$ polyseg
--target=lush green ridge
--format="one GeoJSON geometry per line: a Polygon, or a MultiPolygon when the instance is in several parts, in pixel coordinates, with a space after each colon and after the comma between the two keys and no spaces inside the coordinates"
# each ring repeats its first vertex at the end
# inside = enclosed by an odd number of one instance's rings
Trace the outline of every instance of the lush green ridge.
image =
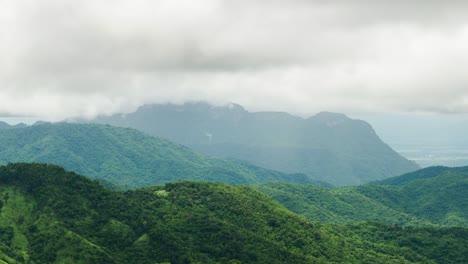
{"type": "Polygon", "coordinates": [[[412,181],[425,179],[432,178],[439,175],[444,172],[448,172],[450,171],[455,172],[468,173],[468,166],[464,167],[456,167],[450,168],[452,167],[438,166],[432,166],[434,167],[429,167],[412,172],[404,174],[400,176],[393,177],[380,181],[375,182],[372,184],[383,185],[404,185],[404,184],[412,181]]]}
{"type": "Polygon", "coordinates": [[[20,129],[8,130],[0,130],[0,164],[5,164],[9,162],[43,162],[56,164],[93,178],[102,179],[118,185],[137,186],[146,186],[179,180],[193,180],[219,182],[224,182],[234,184],[268,182],[272,181],[305,183],[317,182],[302,174],[289,175],[275,171],[260,168],[246,163],[212,158],[196,153],[185,147],[165,140],[148,136],[134,129],[120,128],[102,125],[57,123],[59,124],[43,124],[20,129]]]}
{"type": "Polygon", "coordinates": [[[262,192],[268,195],[295,213],[306,216],[309,220],[325,223],[331,223],[342,224],[369,221],[374,221],[394,224],[421,223],[430,224],[427,222],[422,222],[414,216],[393,209],[385,205],[362,194],[354,188],[338,189],[329,189],[313,185],[279,184],[272,183],[268,184],[253,185],[253,187],[262,192]]]}
{"type": "Polygon", "coordinates": [[[334,223],[350,223],[362,221],[374,221],[404,225],[423,225],[468,226],[468,171],[468,167],[458,168],[432,167],[383,181],[378,185],[374,184],[361,186],[332,189],[311,185],[281,184],[274,183],[253,186],[258,190],[267,194],[292,211],[305,216],[314,221],[334,223]],[[385,183],[395,185],[383,185],[385,183]]]}
{"type": "Polygon", "coordinates": [[[184,182],[167,184],[163,187],[154,187],[121,193],[108,190],[95,182],[52,165],[30,164],[12,164],[0,167],[0,261],[8,263],[74,263],[159,263],[163,262],[180,263],[466,263],[468,254],[468,233],[466,228],[409,228],[371,223],[342,226],[315,224],[295,215],[266,196],[248,187],[210,183],[184,182]]]}
{"type": "Polygon", "coordinates": [[[182,105],[148,105],[140,107],[136,112],[123,115],[118,114],[108,117],[101,117],[92,121],[118,126],[135,128],[155,136],[166,138],[210,155],[245,160],[261,167],[292,173],[301,172],[337,186],[362,184],[402,174],[419,168],[416,164],[407,160],[394,151],[380,139],[370,125],[364,121],[351,119],[342,114],[323,112],[306,119],[284,113],[274,112],[250,113],[238,105],[232,104],[227,107],[216,107],[202,102],[182,105]]]}

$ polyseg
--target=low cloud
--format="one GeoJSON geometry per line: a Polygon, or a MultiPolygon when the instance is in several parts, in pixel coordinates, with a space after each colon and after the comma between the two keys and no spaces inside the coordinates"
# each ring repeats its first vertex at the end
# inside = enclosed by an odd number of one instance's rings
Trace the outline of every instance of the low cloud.
{"type": "Polygon", "coordinates": [[[59,119],[69,117],[92,117],[98,114],[131,111],[143,103],[173,102],[180,103],[190,100],[204,100],[219,104],[235,101],[252,110],[280,110],[307,115],[322,110],[348,112],[413,112],[468,113],[468,48],[468,4],[464,1],[445,2],[441,1],[343,1],[295,0],[291,1],[259,0],[254,1],[188,0],[119,0],[110,2],[102,0],[64,1],[0,0],[0,112],[4,115],[30,115],[59,119]]]}

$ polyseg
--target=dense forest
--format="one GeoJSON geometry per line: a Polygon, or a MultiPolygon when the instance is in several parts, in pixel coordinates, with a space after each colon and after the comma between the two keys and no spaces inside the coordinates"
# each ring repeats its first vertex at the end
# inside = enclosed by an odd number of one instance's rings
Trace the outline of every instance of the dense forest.
{"type": "Polygon", "coordinates": [[[247,186],[232,186],[220,183],[180,182],[121,192],[108,190],[95,181],[53,165],[18,163],[0,167],[0,262],[9,263],[464,263],[468,262],[468,229],[461,227],[406,227],[368,222],[343,225],[317,223],[296,215],[267,196],[247,186]]]}
{"type": "Polygon", "coordinates": [[[350,223],[366,221],[375,221],[392,224],[407,225],[463,226],[468,227],[468,171],[468,167],[453,168],[441,167],[431,167],[371,184],[352,187],[334,188],[328,188],[312,185],[306,185],[273,183],[254,185],[256,189],[270,196],[292,211],[305,216],[310,220],[331,223],[350,223]]]}

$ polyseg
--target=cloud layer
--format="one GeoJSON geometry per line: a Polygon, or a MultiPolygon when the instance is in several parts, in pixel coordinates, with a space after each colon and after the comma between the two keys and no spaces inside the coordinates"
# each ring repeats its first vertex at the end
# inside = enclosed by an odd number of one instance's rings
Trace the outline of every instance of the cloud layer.
{"type": "Polygon", "coordinates": [[[220,104],[232,101],[245,105],[249,110],[280,110],[303,114],[309,114],[323,110],[348,112],[415,112],[468,113],[468,22],[466,1],[392,1],[250,0],[225,1],[219,0],[118,0],[114,1],[94,0],[69,1],[63,0],[0,0],[0,112],[4,115],[33,115],[56,119],[79,116],[84,117],[129,111],[144,103],[204,100],[220,104]]]}

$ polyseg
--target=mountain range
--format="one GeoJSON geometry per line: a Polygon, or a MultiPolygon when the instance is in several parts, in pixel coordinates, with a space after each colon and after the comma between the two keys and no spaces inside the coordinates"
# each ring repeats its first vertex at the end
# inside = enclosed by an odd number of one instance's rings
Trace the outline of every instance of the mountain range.
{"type": "Polygon", "coordinates": [[[353,120],[342,114],[323,112],[306,119],[281,112],[249,112],[239,105],[233,104],[222,107],[215,106],[205,103],[187,103],[183,105],[166,104],[141,106],[136,112],[109,116],[102,116],[90,121],[117,126],[134,128],[154,136],[165,138],[206,154],[224,158],[230,158],[247,161],[261,167],[292,173],[302,173],[337,186],[362,184],[395,176],[418,169],[418,165],[402,157],[381,140],[369,124],[361,120],[353,120]]]}

